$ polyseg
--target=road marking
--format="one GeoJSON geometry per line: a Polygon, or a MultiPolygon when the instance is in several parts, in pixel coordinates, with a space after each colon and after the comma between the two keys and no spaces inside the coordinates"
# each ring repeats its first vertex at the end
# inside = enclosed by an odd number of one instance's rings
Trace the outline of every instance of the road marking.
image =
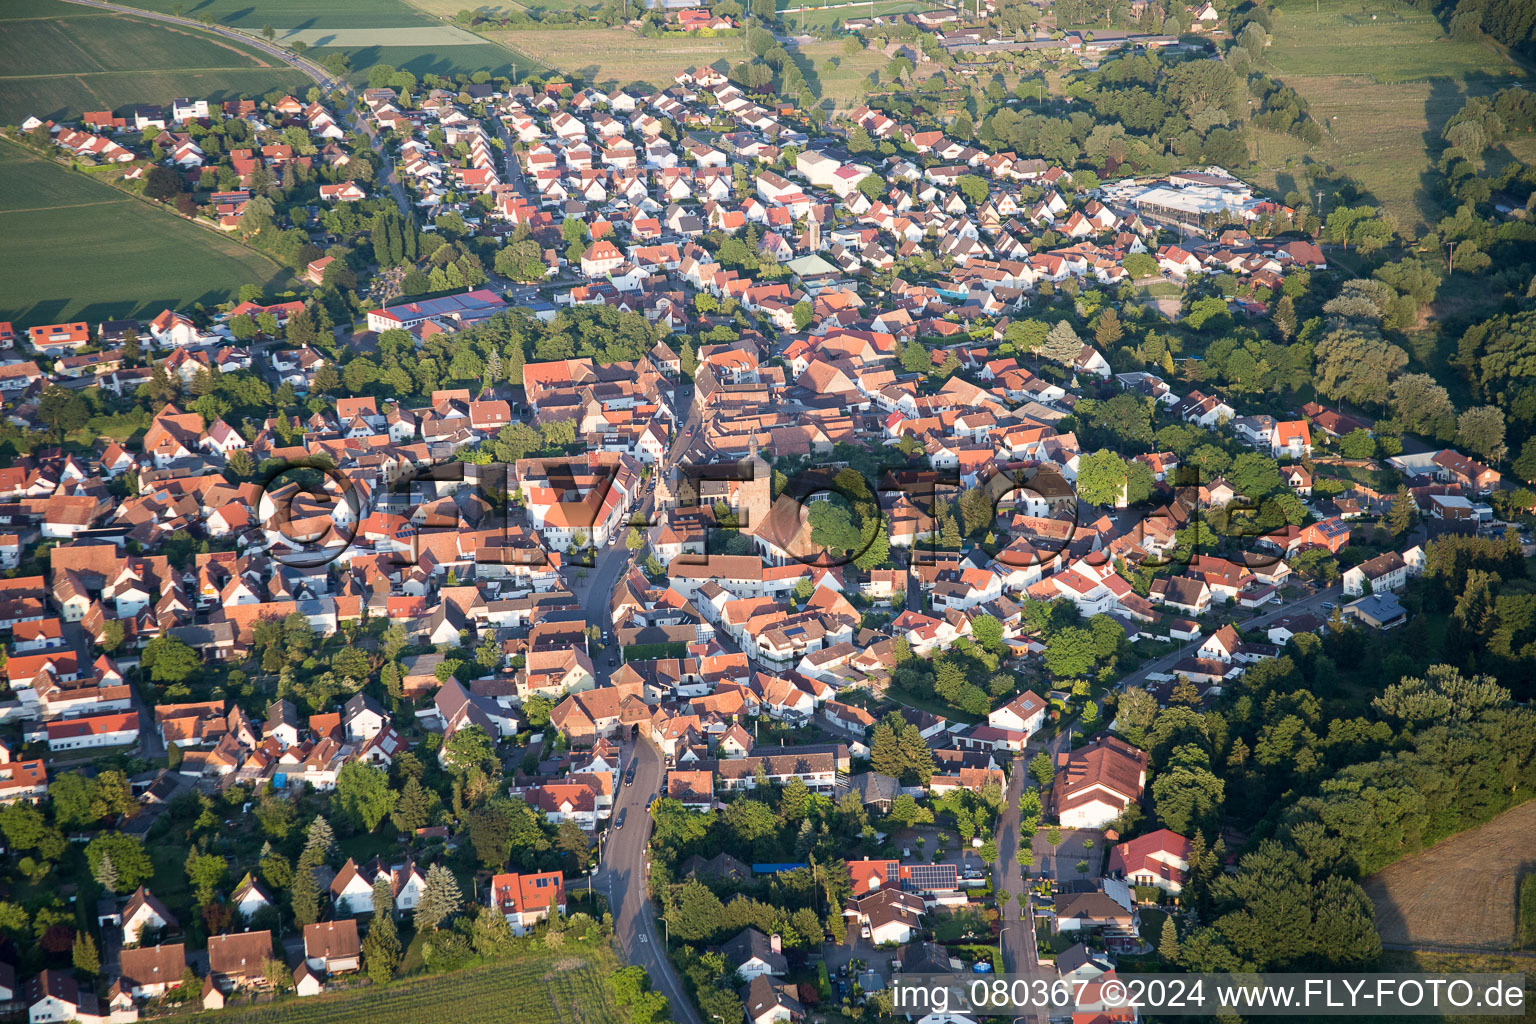
{"type": "Polygon", "coordinates": [[[638,941],[643,944],[648,942],[648,936],[644,933],[638,933],[637,936],[638,941]]]}

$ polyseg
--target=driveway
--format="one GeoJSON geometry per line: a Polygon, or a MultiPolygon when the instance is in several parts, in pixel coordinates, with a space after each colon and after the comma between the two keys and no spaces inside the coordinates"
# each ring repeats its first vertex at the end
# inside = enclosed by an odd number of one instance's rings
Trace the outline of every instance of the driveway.
{"type": "Polygon", "coordinates": [[[824,946],[825,953],[824,960],[834,993],[833,1004],[840,1003],[844,995],[839,983],[847,984],[847,994],[851,995],[856,973],[851,968],[846,978],[839,978],[838,973],[840,968],[856,959],[863,961],[866,969],[878,975],[886,987],[890,986],[894,973],[890,966],[890,960],[897,955],[894,950],[880,950],[858,935],[858,931],[850,925],[848,939],[842,944],[824,946]]]}

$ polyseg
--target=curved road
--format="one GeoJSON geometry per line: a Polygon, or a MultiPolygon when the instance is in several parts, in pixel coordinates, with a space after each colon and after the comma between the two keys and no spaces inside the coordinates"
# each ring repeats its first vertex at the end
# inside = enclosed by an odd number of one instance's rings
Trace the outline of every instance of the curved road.
{"type": "Polygon", "coordinates": [[[217,24],[206,24],[195,19],[99,0],[64,0],[69,3],[106,10],[169,24],[185,26],[233,40],[262,52],[306,74],[322,91],[343,90],[349,104],[344,114],[351,119],[354,132],[367,137],[373,150],[382,160],[380,178],[390,189],[403,215],[409,216],[410,209],[406,194],[395,173],[393,160],[373,131],[372,126],[362,118],[354,88],[343,79],[333,77],[329,71],[315,62],[255,35],[217,24]]]}
{"type": "MultiPolygon", "coordinates": [[[[1329,602],[1340,602],[1342,595],[1341,585],[1336,583],[1299,600],[1285,603],[1274,609],[1241,621],[1236,621],[1232,624],[1241,631],[1263,629],[1283,618],[1311,611],[1328,612],[1322,605],[1329,602]]],[[[1146,684],[1149,675],[1166,673],[1182,659],[1195,653],[1208,635],[1203,632],[1200,637],[1127,675],[1115,684],[1117,689],[1146,684]]]]}

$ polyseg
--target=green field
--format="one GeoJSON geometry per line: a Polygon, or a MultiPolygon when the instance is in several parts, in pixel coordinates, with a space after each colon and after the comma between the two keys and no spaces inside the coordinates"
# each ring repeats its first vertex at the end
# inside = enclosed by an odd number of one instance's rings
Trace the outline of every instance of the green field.
{"type": "Polygon", "coordinates": [[[370,986],[303,999],[292,998],[270,1005],[247,1009],[226,1009],[216,1015],[221,1024],[375,1024],[388,1021],[415,1024],[477,1024],[506,1021],[522,1024],[619,1024],[627,1015],[610,1001],[606,980],[621,964],[609,949],[584,946],[567,951],[539,951],[451,973],[397,981],[384,988],[370,986]]]}
{"type": "MultiPolygon", "coordinates": [[[[303,39],[309,43],[317,31],[330,37],[314,50],[321,56],[334,49],[348,53],[354,69],[360,72],[375,64],[384,63],[408,69],[419,77],[427,73],[454,74],[484,69],[496,73],[508,73],[518,61],[514,53],[487,41],[463,45],[441,45],[443,21],[400,0],[348,0],[344,3],[321,5],[308,0],[181,0],[184,14],[190,17],[212,16],[218,23],[258,33],[267,24],[276,29],[276,41],[303,39]],[[369,40],[369,33],[382,29],[417,29],[423,31],[422,41],[380,45],[369,40]],[[349,41],[348,30],[358,34],[349,41]]],[[[136,6],[172,13],[178,0],[133,0],[136,6]]]]}
{"type": "Polygon", "coordinates": [[[0,123],[18,124],[29,115],[56,118],[79,115],[88,110],[115,109],[138,103],[166,104],[177,96],[192,95],[220,101],[243,93],[258,95],[277,89],[302,90],[310,81],[300,73],[248,47],[198,32],[51,0],[9,0],[0,11],[0,123]]]}
{"type": "Polygon", "coordinates": [[[595,28],[532,29],[500,30],[486,33],[487,37],[519,51],[534,62],[600,85],[626,86],[634,82],[646,82],[660,87],[673,85],[676,74],[691,67],[736,62],[744,57],[744,43],[740,37],[699,38],[676,34],[648,40],[625,28],[595,28]]]}
{"type": "Polygon", "coordinates": [[[871,86],[870,76],[888,65],[888,60],[880,51],[867,49],[852,55],[846,54],[842,40],[801,42],[792,51],[807,81],[816,85],[823,100],[832,100],[838,110],[845,110],[856,105],[871,86]]]}
{"type": "Polygon", "coordinates": [[[272,291],[291,286],[290,275],[271,260],[227,238],[195,226],[128,195],[5,143],[0,145],[0,236],[8,241],[0,250],[0,318],[27,325],[77,319],[100,320],[132,315],[154,315],[166,307],[189,307],[195,302],[210,304],[230,299],[244,283],[257,283],[272,291]]]}
{"type": "Polygon", "coordinates": [[[1484,95],[1527,80],[1526,72],[1496,46],[1451,40],[1432,16],[1386,0],[1324,0],[1315,12],[1313,0],[1285,0],[1276,15],[1272,43],[1265,51],[1264,69],[1308,99],[1312,114],[1330,133],[1315,149],[1290,138],[1259,134],[1258,155],[1268,174],[1264,183],[1281,189],[1306,188],[1309,175],[1323,164],[1357,181],[1393,212],[1406,230],[1434,221],[1446,213],[1424,191],[1420,176],[1430,167],[1443,126],[1470,95],[1484,95]]]}

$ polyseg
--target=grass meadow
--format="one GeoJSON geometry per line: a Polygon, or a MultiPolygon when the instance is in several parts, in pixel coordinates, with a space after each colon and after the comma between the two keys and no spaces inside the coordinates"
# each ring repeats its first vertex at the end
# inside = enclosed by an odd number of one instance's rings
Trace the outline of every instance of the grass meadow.
{"type": "Polygon", "coordinates": [[[487,38],[516,50],[539,63],[597,84],[626,86],[633,82],[645,82],[658,86],[672,85],[676,74],[690,67],[744,59],[743,40],[739,37],[697,38],[678,35],[646,40],[626,28],[610,28],[576,28],[496,31],[485,33],[487,38]]]}
{"type": "Polygon", "coordinates": [[[292,284],[288,272],[261,254],[99,182],[5,143],[0,145],[0,235],[9,241],[0,250],[0,318],[27,325],[77,319],[96,321],[132,315],[153,316],[166,307],[189,307],[196,302],[208,304],[228,300],[246,283],[258,283],[274,292],[292,284]]]}
{"type": "Polygon", "coordinates": [[[1258,133],[1258,157],[1267,170],[1267,183],[1283,190],[1303,186],[1315,164],[1328,165],[1359,182],[1396,215],[1404,229],[1431,223],[1446,214],[1423,189],[1421,176],[1431,168],[1444,124],[1471,95],[1483,95],[1530,80],[1529,73],[1495,45],[1451,40],[1433,16],[1387,0],[1323,0],[1315,12],[1313,0],[1286,0],[1280,6],[1262,68],[1307,98],[1313,115],[1329,132],[1319,147],[1309,147],[1292,138],[1258,133]]]}

